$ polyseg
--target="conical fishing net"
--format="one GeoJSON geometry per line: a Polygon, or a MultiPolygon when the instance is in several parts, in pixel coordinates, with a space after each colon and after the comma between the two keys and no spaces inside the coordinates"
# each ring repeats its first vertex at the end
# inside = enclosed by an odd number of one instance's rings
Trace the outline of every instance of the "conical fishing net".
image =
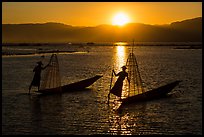
{"type": "Polygon", "coordinates": [[[60,76],[59,67],[58,59],[56,54],[52,54],[51,58],[50,59],[50,65],[46,68],[45,68],[43,77],[42,78],[41,90],[46,89],[54,88],[59,87],[60,89],[61,85],[61,80],[60,76]]]}
{"type": "Polygon", "coordinates": [[[133,52],[129,54],[126,64],[128,75],[128,77],[130,81],[129,89],[129,93],[128,96],[130,96],[140,94],[144,92],[144,91],[141,78],[139,70],[138,65],[136,58],[136,57],[133,52]]]}

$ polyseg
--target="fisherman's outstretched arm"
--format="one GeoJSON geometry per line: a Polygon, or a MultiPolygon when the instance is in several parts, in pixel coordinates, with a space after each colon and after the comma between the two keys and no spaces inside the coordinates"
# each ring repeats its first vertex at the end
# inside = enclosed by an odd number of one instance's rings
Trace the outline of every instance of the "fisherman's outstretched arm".
{"type": "Polygon", "coordinates": [[[115,76],[117,75],[114,70],[113,68],[112,72],[113,72],[115,76]]]}
{"type": "Polygon", "coordinates": [[[42,67],[42,69],[44,69],[50,65],[50,61],[45,67],[42,67]]]}
{"type": "Polygon", "coordinates": [[[120,72],[116,74],[114,70],[113,71],[113,72],[115,76],[119,76],[119,74],[120,72]]]}

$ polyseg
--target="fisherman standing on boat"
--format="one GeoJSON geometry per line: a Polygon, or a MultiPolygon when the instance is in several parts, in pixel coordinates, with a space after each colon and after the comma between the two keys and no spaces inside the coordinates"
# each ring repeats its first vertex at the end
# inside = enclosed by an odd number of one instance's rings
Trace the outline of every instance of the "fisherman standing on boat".
{"type": "Polygon", "coordinates": [[[126,71],[127,67],[126,69],[126,66],[124,66],[122,67],[122,71],[120,71],[117,75],[113,69],[113,72],[115,76],[119,76],[113,87],[110,91],[109,95],[107,96],[110,96],[110,92],[111,93],[119,97],[121,97],[123,84],[124,79],[127,77],[128,82],[130,82],[128,77],[128,73],[126,71]]]}
{"type": "Polygon", "coordinates": [[[45,67],[42,67],[43,64],[42,61],[40,61],[36,63],[38,64],[33,70],[33,72],[35,72],[33,79],[29,87],[29,95],[30,93],[31,87],[34,86],[38,87],[38,91],[40,87],[41,73],[42,69],[43,70],[50,65],[50,61],[45,67]]]}

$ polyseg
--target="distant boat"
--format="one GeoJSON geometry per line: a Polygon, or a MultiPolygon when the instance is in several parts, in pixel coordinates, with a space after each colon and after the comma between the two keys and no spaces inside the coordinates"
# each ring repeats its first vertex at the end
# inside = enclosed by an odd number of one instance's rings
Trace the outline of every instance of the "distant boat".
{"type": "Polygon", "coordinates": [[[94,43],[92,42],[88,42],[85,44],[90,45],[94,45],[94,43]]]}
{"type": "Polygon", "coordinates": [[[173,49],[202,49],[202,45],[193,45],[189,46],[184,46],[176,47],[173,49]]]}
{"type": "Polygon", "coordinates": [[[44,94],[60,94],[64,92],[69,92],[74,91],[83,90],[91,85],[95,82],[100,78],[103,76],[101,75],[97,75],[93,77],[85,79],[80,81],[65,85],[61,86],[61,79],[60,75],[58,59],[56,54],[52,54],[51,58],[50,59],[50,65],[47,67],[46,67],[44,75],[42,79],[42,83],[40,89],[40,90],[34,92],[36,92],[44,94]]]}

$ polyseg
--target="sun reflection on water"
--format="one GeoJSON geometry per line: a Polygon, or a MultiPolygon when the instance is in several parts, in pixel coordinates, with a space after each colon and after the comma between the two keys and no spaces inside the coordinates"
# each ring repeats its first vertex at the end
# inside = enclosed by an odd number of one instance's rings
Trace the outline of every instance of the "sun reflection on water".
{"type": "Polygon", "coordinates": [[[110,133],[113,135],[132,135],[131,131],[128,127],[132,126],[128,124],[129,119],[129,115],[128,113],[123,116],[117,115],[113,115],[115,116],[110,117],[110,122],[112,123],[110,129],[110,133]]]}
{"type": "MultiPolygon", "coordinates": [[[[127,46],[123,46],[123,42],[122,44],[121,42],[122,45],[119,45],[120,43],[117,43],[117,46],[114,46],[114,60],[113,69],[114,69],[116,74],[120,72],[121,70],[122,72],[122,68],[120,68],[126,64],[127,56],[127,46]]],[[[115,111],[120,105],[121,103],[122,102],[118,101],[119,99],[120,98],[114,95],[111,95],[110,102],[114,103],[113,104],[113,106],[112,106],[115,111]]],[[[113,75],[112,74],[110,89],[113,87],[118,78],[117,76],[113,75]]],[[[123,82],[125,86],[125,84],[127,82],[123,82]]],[[[123,91],[122,93],[122,98],[123,96],[123,91]]],[[[126,81],[125,79],[124,81],[126,81]]]]}
{"type": "Polygon", "coordinates": [[[148,132],[150,131],[146,130],[148,131],[145,130],[148,129],[151,130],[151,126],[150,128],[146,123],[150,120],[145,119],[146,113],[146,104],[144,103],[145,104],[140,104],[136,106],[132,105],[131,107],[131,105],[121,109],[121,111],[115,111],[111,110],[111,112],[109,116],[109,120],[108,122],[110,123],[109,132],[112,135],[132,135],[136,132],[138,132],[138,135],[144,134],[144,132],[148,132]],[[132,130],[135,129],[137,130],[132,130]]]}
{"type": "MultiPolygon", "coordinates": [[[[109,132],[114,135],[132,135],[133,130],[132,132],[131,128],[139,125],[138,124],[136,121],[132,121],[132,117],[129,113],[125,113],[125,114],[121,116],[121,114],[119,114],[124,112],[118,112],[118,108],[120,107],[121,103],[122,102],[118,101],[119,97],[113,96],[112,97],[112,102],[110,106],[112,108],[112,112],[109,116],[110,127],[109,132]]],[[[126,63],[128,56],[129,50],[129,46],[125,46],[124,43],[117,43],[117,46],[115,46],[114,65],[114,69],[116,73],[122,71],[122,66],[126,65],[126,63]]],[[[126,78],[123,83],[122,97],[120,98],[126,98],[128,95],[129,86],[126,78]]],[[[113,86],[118,77],[114,77],[113,80],[113,84],[112,82],[113,86]]]]}
{"type": "MultiPolygon", "coordinates": [[[[131,133],[132,132],[128,131],[127,123],[128,119],[128,115],[126,115],[122,117],[114,113],[112,114],[114,115],[110,115],[109,120],[109,121],[111,125],[110,130],[111,134],[116,135],[131,135],[131,133]]],[[[127,47],[123,45],[123,43],[122,42],[120,46],[119,44],[121,43],[117,43],[117,46],[113,47],[115,48],[114,63],[114,69],[116,73],[118,73],[123,70],[120,68],[126,64],[127,56],[127,47]]],[[[112,103],[110,105],[112,110],[115,111],[120,107],[121,103],[121,102],[117,100],[120,98],[113,95],[111,101],[112,103]]],[[[123,95],[125,91],[126,84],[125,83],[127,82],[122,82],[124,83],[123,87],[122,96],[123,99],[123,95]]],[[[114,85],[118,77],[115,77],[114,75],[113,79],[112,86],[114,85]]],[[[124,81],[126,81],[125,79],[124,81]]]]}
{"type": "MultiPolygon", "coordinates": [[[[115,64],[116,68],[114,69],[118,72],[122,71],[121,70],[121,67],[125,65],[126,65],[127,58],[128,54],[127,56],[127,50],[128,50],[126,46],[124,46],[124,43],[121,43],[121,46],[117,46],[116,57],[115,61],[116,65],[115,64]]],[[[129,85],[128,84],[127,79],[125,79],[123,83],[122,97],[120,98],[124,98],[128,96],[129,85]]]]}
{"type": "Polygon", "coordinates": [[[121,71],[121,68],[124,64],[125,66],[126,61],[126,57],[125,59],[126,55],[126,48],[123,46],[116,46],[116,52],[115,67],[116,67],[115,70],[117,71],[121,71]]]}

